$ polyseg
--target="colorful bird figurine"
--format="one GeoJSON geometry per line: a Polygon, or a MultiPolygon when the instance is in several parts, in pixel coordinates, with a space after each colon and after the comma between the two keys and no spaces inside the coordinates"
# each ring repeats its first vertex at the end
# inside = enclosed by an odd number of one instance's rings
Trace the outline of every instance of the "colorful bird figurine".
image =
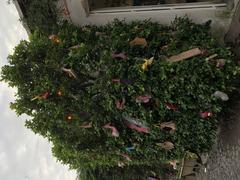
{"type": "Polygon", "coordinates": [[[112,79],[112,83],[120,83],[122,81],[119,79],[112,79]]]}
{"type": "Polygon", "coordinates": [[[172,169],[177,169],[177,166],[178,160],[173,160],[169,161],[169,164],[174,168],[172,169]]]}
{"type": "Polygon", "coordinates": [[[159,125],[155,125],[156,127],[160,127],[161,129],[170,129],[170,133],[174,133],[176,130],[176,124],[174,122],[170,121],[168,122],[164,122],[160,123],[160,126],[159,125]]]}
{"type": "Polygon", "coordinates": [[[117,129],[115,128],[117,127],[111,126],[111,123],[109,123],[105,125],[104,124],[103,128],[111,129],[112,131],[112,136],[117,137],[119,137],[119,133],[117,129]]]}
{"type": "Polygon", "coordinates": [[[167,141],[163,143],[159,143],[155,144],[161,147],[166,150],[168,150],[168,151],[173,149],[174,148],[174,144],[172,142],[168,141],[167,141]]]}
{"type": "Polygon", "coordinates": [[[124,109],[125,103],[126,102],[125,98],[122,98],[121,102],[120,100],[115,100],[115,102],[117,109],[121,110],[124,109]]]}
{"type": "Polygon", "coordinates": [[[211,117],[213,115],[212,112],[206,112],[208,111],[204,112],[200,112],[200,117],[204,119],[211,117]]]}
{"type": "Polygon", "coordinates": [[[125,165],[126,164],[122,162],[118,162],[118,167],[123,168],[125,165]]]}
{"type": "Polygon", "coordinates": [[[170,110],[177,111],[178,111],[178,107],[176,105],[169,103],[165,103],[166,108],[170,110]]]}
{"type": "Polygon", "coordinates": [[[123,119],[125,120],[125,123],[128,128],[133,129],[141,133],[149,133],[150,131],[150,129],[143,123],[138,120],[139,119],[132,118],[126,115],[123,115],[123,119]]]}
{"type": "Polygon", "coordinates": [[[224,67],[226,62],[225,59],[220,59],[216,60],[216,67],[221,68],[223,68],[224,67]]]}
{"type": "Polygon", "coordinates": [[[229,99],[228,95],[226,93],[219,91],[215,91],[213,95],[213,96],[218,98],[222,100],[223,101],[228,101],[229,99]]]}
{"type": "Polygon", "coordinates": [[[126,147],[125,150],[129,152],[130,152],[136,148],[133,146],[129,147],[126,147]]]}
{"type": "Polygon", "coordinates": [[[123,52],[119,53],[113,53],[112,56],[113,58],[117,58],[125,60],[126,58],[127,60],[127,57],[125,53],[123,52]]]}
{"type": "Polygon", "coordinates": [[[139,103],[148,103],[152,97],[151,95],[144,95],[140,96],[137,96],[136,98],[136,102],[139,103]]]}
{"type": "Polygon", "coordinates": [[[69,77],[72,77],[76,79],[77,78],[73,70],[71,69],[66,68],[62,67],[61,70],[66,73],[69,77]]]}
{"type": "Polygon", "coordinates": [[[141,69],[144,71],[148,70],[149,66],[151,66],[153,62],[154,58],[154,57],[149,58],[151,59],[144,59],[144,63],[142,64],[141,69]]]}
{"type": "Polygon", "coordinates": [[[57,35],[50,35],[49,38],[51,41],[57,44],[60,44],[61,42],[61,41],[57,35]]]}
{"type": "Polygon", "coordinates": [[[37,99],[39,100],[42,99],[47,99],[49,97],[50,93],[48,92],[46,92],[42,94],[34,97],[34,98],[31,99],[31,101],[33,101],[37,99]]]}
{"type": "Polygon", "coordinates": [[[120,155],[126,159],[128,161],[132,161],[129,155],[125,153],[121,154],[120,155]]]}
{"type": "Polygon", "coordinates": [[[85,122],[81,125],[77,127],[82,128],[86,128],[84,129],[92,128],[92,122],[85,122]]]}

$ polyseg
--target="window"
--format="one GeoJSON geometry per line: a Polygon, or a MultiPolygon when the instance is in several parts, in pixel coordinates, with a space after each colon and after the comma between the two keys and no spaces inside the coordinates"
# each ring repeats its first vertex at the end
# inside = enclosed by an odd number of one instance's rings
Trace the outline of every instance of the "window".
{"type": "Polygon", "coordinates": [[[198,0],[89,0],[90,11],[91,10],[107,9],[111,8],[112,9],[128,7],[138,7],[145,6],[143,7],[152,6],[157,6],[159,7],[169,5],[176,5],[190,3],[208,2],[215,3],[220,3],[223,1],[221,0],[198,0]]]}

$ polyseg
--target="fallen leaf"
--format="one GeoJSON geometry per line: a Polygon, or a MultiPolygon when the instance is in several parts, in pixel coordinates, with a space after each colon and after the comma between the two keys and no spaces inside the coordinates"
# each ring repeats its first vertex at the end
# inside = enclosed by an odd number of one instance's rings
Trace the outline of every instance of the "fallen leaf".
{"type": "Polygon", "coordinates": [[[129,43],[131,44],[129,45],[134,46],[139,45],[143,45],[144,47],[147,46],[147,42],[145,38],[141,38],[137,37],[129,43]]]}
{"type": "Polygon", "coordinates": [[[172,56],[166,60],[169,62],[176,62],[191,58],[192,57],[197,56],[203,53],[202,52],[199,48],[195,48],[187,51],[185,51],[177,55],[172,56]]]}

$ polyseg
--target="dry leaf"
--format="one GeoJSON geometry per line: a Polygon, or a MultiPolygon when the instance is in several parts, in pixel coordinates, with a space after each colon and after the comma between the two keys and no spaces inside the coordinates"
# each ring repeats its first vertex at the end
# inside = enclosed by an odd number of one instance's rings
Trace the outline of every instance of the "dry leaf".
{"type": "Polygon", "coordinates": [[[147,46],[147,42],[145,38],[141,38],[137,37],[129,43],[131,44],[129,45],[134,46],[139,45],[143,45],[144,47],[147,46]]]}
{"type": "Polygon", "coordinates": [[[157,145],[165,149],[166,150],[170,150],[174,148],[174,144],[172,142],[168,141],[167,141],[163,143],[157,143],[157,145]]]}
{"type": "Polygon", "coordinates": [[[190,58],[198,55],[202,54],[202,52],[199,48],[196,48],[189,50],[181,53],[177,55],[172,56],[166,60],[169,62],[176,62],[190,58]]]}

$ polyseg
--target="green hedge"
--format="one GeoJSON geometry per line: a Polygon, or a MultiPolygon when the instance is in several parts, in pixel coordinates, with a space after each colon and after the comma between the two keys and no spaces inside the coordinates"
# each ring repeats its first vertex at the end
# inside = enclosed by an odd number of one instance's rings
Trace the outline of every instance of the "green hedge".
{"type": "Polygon", "coordinates": [[[213,96],[214,91],[220,91],[228,94],[230,98],[239,84],[239,68],[233,60],[233,56],[228,48],[219,45],[209,32],[209,23],[198,25],[185,18],[177,18],[170,27],[147,21],[126,23],[118,20],[105,26],[97,27],[93,26],[79,27],[63,24],[58,33],[50,38],[36,31],[28,41],[22,41],[16,48],[14,54],[9,56],[10,64],[3,67],[2,72],[2,79],[14,87],[18,87],[17,99],[11,106],[19,114],[27,114],[32,117],[27,121],[26,126],[41,135],[53,142],[53,153],[59,160],[73,168],[84,167],[115,167],[120,162],[130,165],[153,165],[160,162],[166,163],[170,160],[181,159],[186,151],[190,151],[199,153],[209,151],[214,143],[219,116],[226,103],[213,96]],[[171,56],[195,48],[201,49],[202,53],[189,59],[173,63],[167,61],[171,56]],[[149,133],[142,133],[127,127],[127,119],[135,118],[136,122],[142,127],[149,128],[149,133]],[[119,137],[112,137],[111,130],[102,127],[110,122],[119,132],[119,137]],[[170,121],[176,126],[176,130],[164,129],[156,126],[170,121]],[[145,38],[146,42],[142,45],[137,45],[132,42],[136,37],[145,38]],[[167,150],[159,143],[172,142],[174,146],[167,150]],[[87,129],[78,127],[85,123],[92,123],[92,128],[87,129]],[[200,112],[209,112],[211,116],[206,118],[200,117],[200,112]],[[225,65],[217,68],[218,59],[224,59],[225,65]],[[62,67],[73,70],[72,77],[64,71],[62,67]],[[127,153],[133,161],[128,161],[120,155],[127,153]],[[119,58],[113,57],[113,53],[125,53],[119,58]],[[134,146],[134,150],[127,152],[125,148],[134,146]],[[214,59],[207,60],[212,54],[218,54],[214,59]],[[141,104],[142,95],[149,95],[141,104]],[[149,59],[154,56],[152,64],[144,59],[149,59]],[[125,98],[125,104],[121,103],[125,98]]]}

